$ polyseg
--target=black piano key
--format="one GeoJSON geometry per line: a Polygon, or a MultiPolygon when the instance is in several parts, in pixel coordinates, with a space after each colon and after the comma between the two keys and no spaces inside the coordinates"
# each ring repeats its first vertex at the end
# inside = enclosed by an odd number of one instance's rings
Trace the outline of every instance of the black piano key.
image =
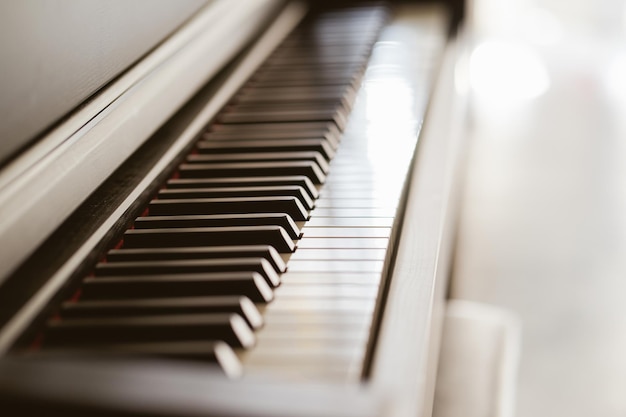
{"type": "Polygon", "coordinates": [[[336,123],[339,128],[343,130],[347,121],[345,116],[334,109],[325,109],[295,109],[291,110],[287,109],[275,110],[251,110],[234,110],[230,112],[223,113],[218,116],[218,122],[226,124],[238,124],[268,122],[289,122],[312,121],[326,121],[336,123]]]}
{"type": "Polygon", "coordinates": [[[353,45],[372,44],[377,36],[375,32],[381,25],[379,20],[357,20],[351,16],[341,18],[341,27],[337,26],[338,20],[332,19],[327,19],[324,15],[317,18],[325,20],[323,21],[316,21],[314,25],[301,26],[285,40],[281,43],[281,48],[285,45],[301,45],[308,43],[313,45],[324,46],[328,44],[349,44],[353,45]]]}
{"type": "MultiPolygon", "coordinates": [[[[308,219],[307,209],[301,202],[300,198],[295,196],[260,196],[238,197],[208,198],[201,198],[202,191],[195,193],[186,189],[176,189],[182,192],[163,193],[165,197],[150,201],[149,212],[151,216],[188,215],[230,215],[247,214],[251,215],[274,214],[285,214],[298,221],[303,221],[308,219]],[[178,195],[198,196],[198,198],[174,198],[178,195]]],[[[219,225],[226,225],[226,220],[219,225]]],[[[200,188],[196,190],[204,190],[200,188]]]]}
{"type": "MultiPolygon", "coordinates": [[[[135,220],[134,227],[138,229],[177,228],[218,227],[275,225],[283,228],[292,239],[300,239],[301,233],[298,227],[294,221],[289,215],[281,213],[252,213],[250,214],[201,215],[184,215],[154,216],[140,217],[135,220]]],[[[242,254],[244,250],[239,250],[238,253],[242,254]]]]}
{"type": "Polygon", "coordinates": [[[292,45],[278,48],[270,56],[271,59],[288,56],[291,57],[317,56],[324,57],[339,56],[349,54],[360,56],[361,60],[365,61],[370,52],[370,46],[366,44],[337,44],[335,45],[328,45],[323,48],[302,47],[301,45],[292,45]]]}
{"type": "Polygon", "coordinates": [[[212,273],[138,276],[86,278],[83,282],[80,300],[103,300],[147,298],[165,298],[216,296],[229,295],[245,296],[256,302],[269,302],[273,297],[273,292],[265,280],[260,274],[253,272],[239,272],[235,273],[212,273]]]}
{"type": "Polygon", "coordinates": [[[327,133],[339,133],[333,130],[326,122],[285,122],[279,123],[275,122],[271,123],[265,122],[266,123],[250,124],[240,126],[232,125],[228,125],[217,123],[213,123],[210,127],[210,132],[227,132],[236,131],[240,132],[244,131],[253,132],[257,131],[278,132],[304,132],[316,134],[318,136],[323,136],[327,133]]]}
{"type": "MultiPolygon", "coordinates": [[[[323,38],[329,37],[329,32],[320,30],[333,28],[336,31],[343,31],[348,34],[357,29],[367,30],[366,34],[369,34],[383,23],[387,14],[385,6],[360,7],[340,8],[331,10],[327,10],[313,16],[308,16],[308,19],[297,29],[298,33],[309,34],[315,34],[316,38],[320,37],[323,38]]],[[[289,39],[293,38],[290,35],[289,39]]]]}
{"type": "Polygon", "coordinates": [[[266,213],[283,213],[287,214],[297,221],[303,221],[308,219],[308,215],[307,211],[298,198],[287,196],[282,197],[242,197],[220,198],[176,199],[159,199],[151,201],[149,205],[149,211],[150,215],[184,215],[225,214],[266,213]]]}
{"type": "Polygon", "coordinates": [[[342,55],[347,52],[361,56],[363,60],[367,60],[367,57],[370,53],[372,45],[364,42],[351,43],[341,42],[342,38],[336,42],[325,45],[321,48],[294,43],[289,43],[286,39],[270,56],[272,57],[287,56],[318,56],[322,55],[331,56],[342,55]]]}
{"type": "Polygon", "coordinates": [[[230,377],[239,377],[242,373],[242,364],[230,345],[221,341],[188,341],[184,342],[159,342],[93,345],[45,348],[41,350],[24,352],[18,356],[27,358],[51,360],[66,359],[114,359],[159,358],[188,361],[202,362],[213,365],[230,377]]]}
{"type": "Polygon", "coordinates": [[[334,86],[341,87],[356,87],[358,83],[359,77],[355,75],[347,76],[341,76],[341,74],[328,72],[319,74],[302,70],[288,72],[286,77],[282,78],[277,75],[254,79],[249,82],[248,86],[257,88],[262,87],[303,87],[318,88],[334,86]]]}
{"type": "Polygon", "coordinates": [[[109,251],[106,256],[107,261],[118,262],[156,260],[181,259],[195,259],[240,258],[261,257],[265,259],[271,264],[275,271],[280,273],[285,272],[286,266],[281,256],[272,246],[266,245],[252,245],[248,246],[187,247],[177,248],[157,248],[135,249],[114,249],[109,251]]]}
{"type": "MultiPolygon", "coordinates": [[[[331,86],[349,86],[353,87],[365,65],[358,63],[356,64],[346,64],[330,66],[312,65],[295,66],[284,68],[273,66],[265,66],[261,67],[251,80],[244,88],[248,88],[252,86],[266,85],[271,82],[271,87],[291,87],[288,82],[293,81],[309,81],[313,82],[328,81],[326,88],[331,88],[331,86]],[[284,85],[280,85],[280,81],[285,81],[284,85]]],[[[308,85],[304,84],[300,87],[305,87],[308,85]]]]}
{"type": "Polygon", "coordinates": [[[65,302],[62,306],[60,313],[61,319],[76,318],[85,318],[131,316],[148,316],[161,315],[223,313],[235,313],[240,315],[254,330],[263,326],[263,317],[253,302],[248,297],[234,296],[222,296],[220,297],[197,297],[115,300],[65,302]]]}
{"type": "Polygon", "coordinates": [[[212,341],[221,340],[232,346],[248,348],[255,344],[255,336],[243,318],[235,314],[199,314],[195,315],[187,315],[128,317],[119,317],[55,320],[48,322],[45,332],[45,347],[74,346],[84,346],[106,344],[182,341],[212,341]]]}
{"type": "Polygon", "coordinates": [[[344,102],[349,103],[355,94],[355,90],[349,87],[345,88],[332,87],[314,88],[301,87],[289,88],[274,87],[272,88],[248,88],[241,91],[235,97],[233,101],[238,104],[272,103],[277,102],[285,103],[288,102],[333,102],[340,103],[344,102]]]}
{"type": "Polygon", "coordinates": [[[164,274],[181,274],[213,272],[242,272],[253,271],[259,273],[267,282],[272,287],[277,287],[280,283],[280,278],[269,262],[263,258],[232,258],[228,259],[194,259],[172,260],[131,261],[119,262],[102,262],[97,264],[95,268],[95,276],[118,276],[164,274]]]}
{"type": "Polygon", "coordinates": [[[378,16],[359,14],[343,10],[326,14],[326,13],[316,18],[311,25],[301,26],[295,34],[286,40],[291,41],[301,39],[313,39],[318,42],[344,42],[348,39],[359,44],[370,44],[376,35],[376,30],[381,27],[384,21],[378,16]]]}
{"type": "MultiPolygon", "coordinates": [[[[337,150],[339,145],[339,138],[329,133],[320,135],[315,132],[309,133],[305,131],[297,132],[286,131],[282,132],[273,132],[261,130],[255,131],[234,131],[227,131],[209,132],[204,134],[201,143],[214,143],[218,146],[229,146],[231,142],[238,141],[257,142],[254,146],[258,146],[261,142],[270,141],[280,142],[287,146],[291,143],[296,141],[298,142],[308,140],[322,140],[328,145],[333,152],[337,150]]],[[[244,125],[232,125],[235,126],[246,126],[244,125]]]]}
{"type": "Polygon", "coordinates": [[[222,124],[216,123],[211,126],[209,131],[203,135],[203,138],[209,140],[223,140],[244,139],[248,140],[257,139],[295,139],[299,138],[304,139],[326,139],[335,150],[338,146],[340,135],[340,131],[334,123],[324,122],[294,122],[290,123],[284,122],[282,123],[259,123],[237,124],[222,124]]]}
{"type": "MultiPolygon", "coordinates": [[[[345,59],[331,56],[325,57],[301,57],[295,56],[291,57],[277,58],[273,61],[264,63],[259,69],[259,78],[254,78],[254,85],[259,85],[267,80],[279,78],[267,77],[269,71],[279,73],[310,73],[309,78],[327,74],[327,78],[331,79],[331,74],[336,74],[341,78],[345,78],[347,82],[338,85],[356,85],[349,76],[349,74],[359,79],[365,70],[365,64],[362,59],[360,60],[349,57],[345,59]],[[267,78],[263,79],[264,74],[267,78]]],[[[321,83],[322,86],[327,86],[328,84],[321,83]]]]}
{"type": "Polygon", "coordinates": [[[310,50],[302,49],[288,49],[282,50],[279,48],[277,53],[273,53],[265,62],[264,65],[283,64],[291,64],[295,63],[299,64],[312,65],[353,64],[361,64],[365,62],[370,51],[364,47],[352,49],[346,48],[331,50],[330,48],[326,49],[318,50],[311,48],[310,50]]]}
{"type": "Polygon", "coordinates": [[[295,111],[310,112],[326,112],[330,114],[337,112],[341,113],[344,118],[346,115],[346,111],[343,105],[337,101],[326,101],[314,103],[304,102],[279,102],[257,103],[243,103],[233,102],[224,109],[224,113],[256,112],[271,113],[279,113],[295,111]]]}
{"type": "Polygon", "coordinates": [[[137,229],[127,230],[124,235],[124,248],[192,247],[213,246],[254,245],[272,245],[279,253],[289,253],[293,252],[295,245],[285,230],[279,226],[242,226],[239,227],[189,228],[137,229]]]}
{"type": "Polygon", "coordinates": [[[26,354],[26,357],[51,359],[68,358],[74,359],[79,358],[99,358],[134,358],[138,357],[161,358],[202,362],[215,365],[229,377],[239,377],[242,373],[242,364],[230,345],[221,341],[186,341],[184,342],[163,342],[116,344],[109,345],[50,348],[26,354]]]}
{"type": "Polygon", "coordinates": [[[159,192],[158,199],[193,199],[243,197],[293,197],[297,198],[306,210],[311,210],[314,206],[313,200],[303,187],[295,185],[286,185],[284,186],[262,186],[240,187],[223,187],[211,188],[213,187],[203,188],[198,187],[190,188],[180,188],[164,189],[159,192]]]}
{"type": "Polygon", "coordinates": [[[263,73],[273,69],[280,71],[286,71],[290,68],[299,68],[321,70],[335,70],[340,69],[357,71],[365,66],[367,60],[362,56],[356,56],[351,53],[343,56],[315,54],[314,48],[304,46],[302,52],[309,48],[311,55],[304,55],[295,53],[293,48],[282,56],[274,56],[270,61],[269,59],[259,67],[259,71],[263,73]]]}
{"type": "Polygon", "coordinates": [[[179,173],[182,178],[204,178],[227,177],[271,176],[281,176],[302,175],[306,176],[315,184],[322,184],[326,181],[326,176],[316,163],[308,161],[296,161],[292,162],[254,162],[232,163],[194,164],[184,163],[179,168],[179,173]]]}
{"type": "Polygon", "coordinates": [[[228,154],[224,153],[218,154],[196,154],[187,156],[187,162],[192,163],[211,163],[234,162],[262,162],[297,161],[310,161],[315,162],[322,171],[327,174],[329,170],[329,166],[327,161],[321,153],[314,151],[287,152],[266,152],[244,153],[236,153],[228,154]]]}
{"type": "MultiPolygon", "coordinates": [[[[305,132],[277,132],[277,133],[261,131],[253,132],[244,131],[240,132],[234,131],[228,131],[224,132],[211,132],[205,134],[199,144],[215,144],[216,147],[223,146],[235,146],[234,142],[244,141],[253,143],[253,147],[269,141],[277,142],[276,147],[280,142],[284,146],[288,146],[292,143],[310,140],[322,140],[334,153],[338,148],[339,144],[338,139],[329,134],[324,135],[308,134],[305,132]]],[[[237,125],[241,127],[246,125],[237,125]]]]}
{"type": "Polygon", "coordinates": [[[312,37],[305,34],[297,35],[285,40],[281,45],[280,49],[288,51],[299,50],[309,51],[314,50],[322,50],[331,47],[352,50],[352,48],[359,48],[364,47],[367,51],[371,50],[372,46],[376,40],[374,36],[363,33],[362,29],[358,29],[358,35],[351,33],[346,33],[339,36],[335,35],[327,38],[321,37],[312,37]]]}
{"type": "Polygon", "coordinates": [[[346,44],[359,45],[371,45],[375,40],[375,36],[372,32],[373,25],[366,22],[350,24],[344,20],[343,26],[339,26],[334,22],[320,23],[316,23],[315,28],[311,27],[306,29],[302,27],[302,31],[284,42],[287,44],[297,44],[304,47],[311,46],[326,47],[330,45],[346,44]]]}
{"type": "Polygon", "coordinates": [[[169,180],[167,184],[167,188],[204,188],[227,187],[254,186],[272,186],[295,185],[302,187],[311,198],[317,198],[319,193],[316,187],[307,176],[272,176],[270,177],[235,177],[227,178],[185,179],[178,178],[169,180]]]}
{"type": "Polygon", "coordinates": [[[98,350],[98,353],[106,356],[111,355],[158,357],[170,359],[199,361],[218,364],[226,375],[236,377],[241,375],[242,371],[242,366],[237,356],[230,345],[221,341],[186,341],[184,342],[167,342],[145,343],[123,344],[107,346],[98,350]]]}
{"type": "Polygon", "coordinates": [[[238,198],[257,197],[293,197],[297,198],[306,210],[311,210],[314,206],[313,201],[302,187],[296,186],[270,186],[266,187],[235,187],[229,188],[225,187],[215,188],[184,188],[164,189],[159,192],[158,199],[190,199],[225,198],[240,197],[238,198]]]}
{"type": "Polygon", "coordinates": [[[314,39],[318,40],[333,39],[337,38],[334,33],[339,32],[344,35],[337,39],[344,39],[348,36],[363,42],[362,39],[376,34],[374,31],[381,26],[385,19],[386,13],[384,7],[370,8],[360,8],[342,8],[324,11],[315,15],[309,15],[306,19],[282,44],[301,39],[314,39]]]}
{"type": "Polygon", "coordinates": [[[211,154],[213,155],[225,153],[244,153],[267,152],[275,152],[279,151],[290,152],[297,152],[310,151],[319,152],[328,162],[334,157],[335,151],[325,139],[285,139],[281,140],[240,140],[218,141],[202,140],[197,145],[197,149],[200,154],[211,154]]]}

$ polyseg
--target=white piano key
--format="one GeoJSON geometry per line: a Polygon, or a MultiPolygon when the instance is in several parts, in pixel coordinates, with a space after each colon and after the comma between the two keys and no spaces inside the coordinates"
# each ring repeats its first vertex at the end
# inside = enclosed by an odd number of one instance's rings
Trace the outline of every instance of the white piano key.
{"type": "Polygon", "coordinates": [[[395,184],[386,185],[369,179],[366,181],[361,181],[351,184],[347,181],[336,181],[332,182],[333,177],[331,171],[323,188],[322,191],[326,193],[335,192],[355,191],[370,190],[374,192],[385,191],[390,191],[398,192],[402,189],[401,185],[395,184]]]}
{"type": "Polygon", "coordinates": [[[291,285],[338,285],[345,284],[368,285],[379,285],[381,277],[379,272],[305,272],[289,271],[281,276],[282,282],[291,285]]]}
{"type": "MultiPolygon", "coordinates": [[[[312,249],[300,248],[290,257],[291,261],[302,260],[376,260],[381,261],[385,259],[386,253],[385,249],[312,249]]],[[[283,281],[285,276],[283,275],[283,281]]]]}
{"type": "Polygon", "coordinates": [[[391,233],[391,227],[316,227],[310,228],[306,226],[301,230],[303,238],[388,238],[391,233]]]}
{"type": "Polygon", "coordinates": [[[317,249],[330,249],[334,248],[345,249],[387,249],[389,238],[362,238],[358,239],[348,238],[318,238],[310,237],[312,238],[303,239],[298,243],[298,248],[317,249]]]}
{"type": "Polygon", "coordinates": [[[384,188],[379,185],[367,184],[362,184],[360,188],[356,186],[351,188],[346,184],[332,184],[328,187],[324,186],[321,190],[320,195],[321,198],[346,199],[356,198],[373,199],[383,199],[385,200],[399,202],[401,197],[401,190],[393,188],[384,188]]]}
{"type": "Polygon", "coordinates": [[[320,198],[337,199],[384,199],[388,201],[393,200],[399,200],[399,189],[394,186],[395,190],[378,187],[378,188],[373,187],[369,189],[355,190],[352,189],[336,190],[330,187],[323,187],[320,193],[320,198]]]}
{"type": "Polygon", "coordinates": [[[343,139],[341,148],[337,150],[336,156],[348,159],[352,158],[367,159],[370,154],[370,150],[363,146],[363,142],[359,143],[358,139],[346,135],[343,139]]]}
{"type": "Polygon", "coordinates": [[[294,352],[284,351],[278,351],[274,353],[268,350],[256,352],[246,360],[246,369],[250,375],[270,368],[273,374],[277,374],[290,379],[300,377],[305,379],[316,378],[345,380],[348,378],[356,380],[361,372],[364,353],[337,353],[331,350],[326,354],[321,351],[309,354],[296,352],[294,348],[294,352]]]}
{"type": "MultiPolygon", "coordinates": [[[[388,176],[389,167],[379,166],[369,166],[361,164],[355,161],[352,165],[340,166],[335,166],[333,165],[331,169],[333,173],[338,179],[341,177],[364,176],[376,177],[388,176]]],[[[399,176],[400,179],[404,176],[399,176]]]]}
{"type": "Polygon", "coordinates": [[[366,208],[362,209],[348,208],[331,208],[319,207],[311,211],[311,216],[328,217],[395,217],[396,208],[366,208]]]}
{"type": "Polygon", "coordinates": [[[316,343],[327,343],[331,344],[338,343],[345,345],[360,343],[367,340],[369,329],[363,328],[359,329],[348,326],[324,327],[311,328],[299,327],[294,326],[283,330],[269,331],[266,326],[257,333],[257,343],[273,341],[275,343],[288,341],[289,343],[298,341],[316,343]]]}
{"type": "Polygon", "coordinates": [[[332,338],[344,338],[355,342],[362,345],[367,339],[370,328],[371,327],[363,324],[346,322],[339,322],[335,323],[329,322],[328,323],[310,324],[304,323],[299,325],[295,324],[288,324],[272,326],[268,325],[256,333],[257,337],[266,340],[284,340],[288,338],[291,340],[303,339],[304,340],[326,340],[332,338]]]}
{"type": "Polygon", "coordinates": [[[362,298],[356,299],[314,297],[310,297],[305,299],[301,298],[283,299],[277,299],[267,306],[259,308],[268,312],[333,312],[339,314],[346,312],[358,312],[362,314],[371,314],[375,306],[375,300],[362,298]]]}
{"type": "Polygon", "coordinates": [[[351,363],[344,363],[342,367],[335,364],[332,366],[315,366],[312,362],[298,366],[287,363],[277,363],[265,361],[246,363],[243,376],[244,379],[249,377],[253,380],[257,380],[259,376],[265,375],[270,371],[274,378],[279,377],[292,381],[298,381],[307,382],[312,380],[318,380],[342,382],[349,380],[358,380],[361,370],[353,370],[355,366],[351,363]]]}
{"type": "Polygon", "coordinates": [[[328,367],[333,368],[339,366],[345,366],[354,360],[362,360],[364,355],[364,349],[359,350],[355,347],[351,349],[326,349],[322,351],[310,349],[288,349],[264,348],[257,344],[254,354],[247,360],[247,365],[252,366],[255,364],[279,362],[289,364],[291,367],[303,365],[307,366],[314,363],[322,367],[328,367]]]}
{"type": "Polygon", "coordinates": [[[331,317],[317,316],[311,316],[306,319],[301,319],[297,317],[287,320],[280,320],[290,316],[284,315],[282,316],[273,316],[258,333],[266,335],[274,333],[296,333],[301,332],[314,335],[320,333],[324,333],[338,331],[343,331],[367,333],[370,327],[371,320],[355,319],[351,316],[337,316],[331,317]]]}
{"type": "Polygon", "coordinates": [[[394,220],[392,217],[383,218],[385,217],[376,218],[368,217],[364,218],[358,217],[345,218],[341,217],[312,217],[306,224],[307,228],[322,227],[392,227],[394,220]]]}
{"type": "Polygon", "coordinates": [[[295,260],[289,262],[289,271],[298,272],[378,272],[378,273],[382,272],[383,266],[383,261],[371,261],[365,260],[353,261],[331,260],[314,261],[314,260],[295,260]]]}
{"type": "Polygon", "coordinates": [[[292,297],[297,298],[308,299],[322,297],[341,299],[375,299],[378,293],[378,286],[372,285],[356,285],[352,284],[330,285],[291,285],[284,283],[274,291],[275,297],[288,298],[292,297]]]}
{"type": "Polygon", "coordinates": [[[294,333],[289,330],[283,331],[265,332],[265,329],[261,329],[257,334],[257,345],[261,345],[270,348],[278,349],[288,347],[292,347],[294,351],[302,347],[307,347],[310,349],[318,349],[322,351],[325,349],[333,350],[338,349],[358,351],[359,348],[363,348],[368,335],[368,330],[356,330],[334,329],[325,332],[322,329],[314,334],[310,332],[306,332],[294,333]],[[291,334],[299,336],[292,338],[291,334]],[[289,344],[285,343],[287,340],[289,344]]]}
{"type": "Polygon", "coordinates": [[[371,317],[371,313],[365,313],[350,311],[345,311],[340,313],[325,311],[304,311],[290,312],[270,309],[269,305],[263,316],[268,319],[272,325],[277,324],[309,323],[322,324],[328,322],[332,322],[338,319],[346,323],[352,323],[360,325],[369,324],[371,317]]]}
{"type": "Polygon", "coordinates": [[[391,199],[391,200],[376,198],[351,199],[347,198],[339,199],[321,198],[316,201],[315,206],[317,208],[380,208],[395,209],[397,206],[397,199],[391,199]]]}
{"type": "MultiPolygon", "coordinates": [[[[364,174],[355,174],[333,175],[326,179],[325,186],[334,186],[337,184],[353,184],[357,187],[366,184],[370,186],[376,184],[376,180],[375,175],[370,173],[366,175],[364,174]]],[[[335,174],[334,170],[331,167],[331,173],[335,174]]]]}
{"type": "Polygon", "coordinates": [[[296,349],[290,345],[286,346],[281,344],[271,343],[271,339],[258,342],[254,349],[255,351],[254,355],[258,357],[280,356],[293,359],[305,357],[310,358],[318,355],[323,356],[327,355],[336,358],[362,358],[365,351],[364,346],[359,346],[353,343],[336,346],[328,344],[322,349],[318,346],[308,344],[304,343],[296,349]]]}

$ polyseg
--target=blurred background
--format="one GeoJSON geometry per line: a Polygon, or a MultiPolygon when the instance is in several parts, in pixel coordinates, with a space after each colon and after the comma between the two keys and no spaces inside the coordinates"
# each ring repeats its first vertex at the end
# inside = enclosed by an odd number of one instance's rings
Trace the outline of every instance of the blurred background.
{"type": "Polygon", "coordinates": [[[511,310],[520,317],[523,328],[516,411],[517,417],[560,416],[626,416],[626,2],[617,0],[473,0],[474,47],[468,58],[470,68],[471,112],[465,186],[452,297],[489,303],[511,310]]]}

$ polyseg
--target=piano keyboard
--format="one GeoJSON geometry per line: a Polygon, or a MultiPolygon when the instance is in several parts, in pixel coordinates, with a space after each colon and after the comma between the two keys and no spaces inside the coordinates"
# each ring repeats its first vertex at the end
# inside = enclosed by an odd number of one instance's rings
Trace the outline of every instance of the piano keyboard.
{"type": "MultiPolygon", "coordinates": [[[[194,148],[114,249],[109,250],[90,276],[84,278],[72,298],[63,302],[30,348],[43,355],[131,355],[201,361],[217,364],[228,376],[265,373],[281,374],[291,378],[319,378],[348,381],[361,379],[380,288],[383,281],[393,239],[393,227],[416,140],[417,124],[382,134],[374,121],[368,119],[368,105],[384,111],[385,103],[375,102],[387,85],[377,83],[377,73],[386,69],[367,62],[387,18],[387,10],[379,6],[326,11],[307,18],[280,46],[213,121],[194,148]],[[369,124],[374,133],[364,138],[361,129],[350,129],[355,121],[369,124]],[[358,104],[370,95],[367,105],[358,104]]],[[[402,85],[395,85],[396,98],[403,99],[402,85]]]]}

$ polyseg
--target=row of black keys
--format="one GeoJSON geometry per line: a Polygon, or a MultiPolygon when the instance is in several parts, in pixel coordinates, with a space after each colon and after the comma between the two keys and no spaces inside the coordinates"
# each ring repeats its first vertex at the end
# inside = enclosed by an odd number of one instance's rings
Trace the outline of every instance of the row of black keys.
{"type": "Polygon", "coordinates": [[[373,8],[330,12],[307,21],[284,42],[222,112],[179,169],[176,178],[170,180],[148,207],[148,215],[135,219],[134,228],[125,231],[122,248],[109,251],[105,261],[96,266],[93,276],[84,279],[76,298],[60,306],[58,316],[48,322],[43,335],[43,349],[50,351],[92,350],[99,352],[164,356],[220,362],[225,346],[248,348],[255,343],[254,330],[263,326],[263,318],[254,303],[269,303],[286,267],[281,254],[293,252],[301,233],[297,223],[306,221],[327,175],[361,75],[377,33],[384,20],[384,9],[373,8]]]}

